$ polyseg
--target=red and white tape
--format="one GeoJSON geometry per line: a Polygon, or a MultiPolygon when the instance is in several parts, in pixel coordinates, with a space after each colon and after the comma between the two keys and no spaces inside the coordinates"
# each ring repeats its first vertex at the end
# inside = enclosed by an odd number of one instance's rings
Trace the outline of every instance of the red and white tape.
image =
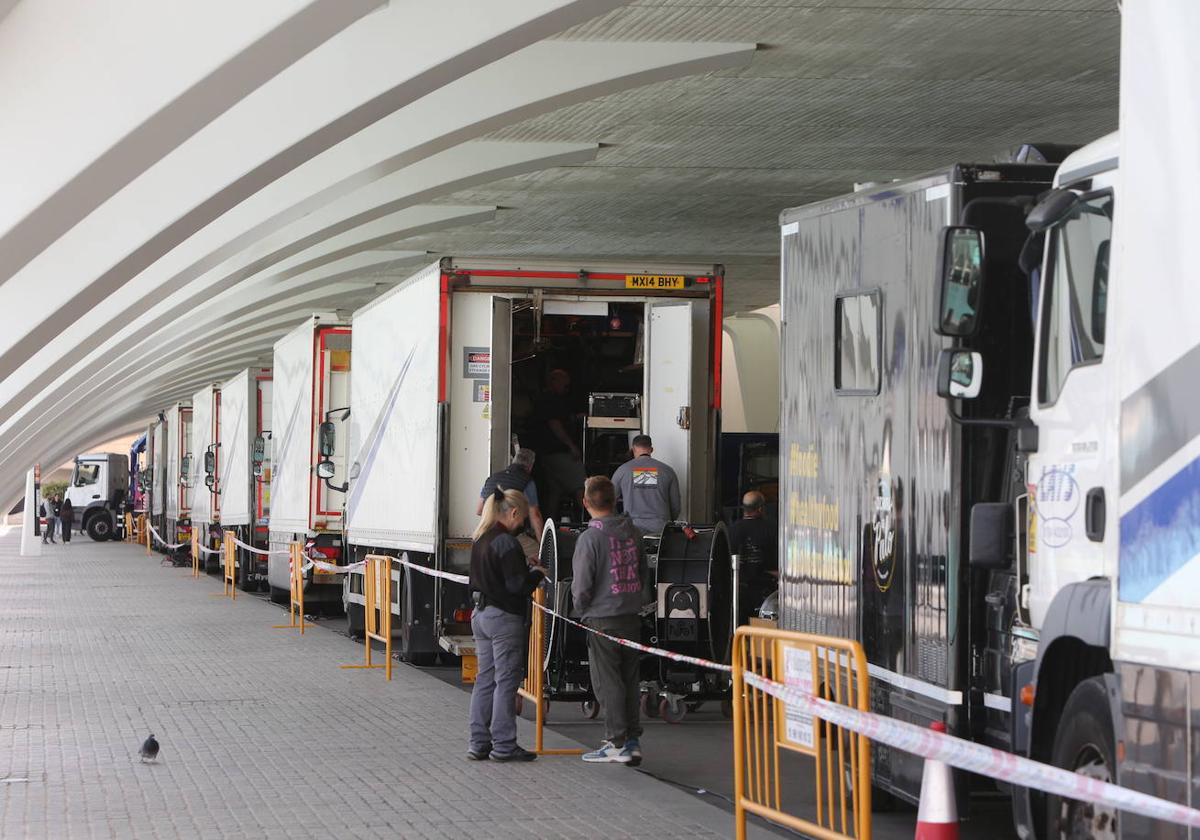
{"type": "Polygon", "coordinates": [[[152,536],[165,548],[169,550],[177,549],[188,545],[188,543],[178,543],[172,544],[166,542],[153,526],[147,523],[147,526],[152,536]]]}
{"type": "Polygon", "coordinates": [[[248,544],[235,537],[232,540],[237,545],[250,552],[262,556],[274,555],[278,556],[291,554],[286,550],[272,550],[274,551],[263,550],[248,544]]]}
{"type": "MultiPolygon", "coordinates": [[[[883,744],[929,759],[941,761],[964,770],[1016,785],[1080,801],[1085,801],[1168,822],[1200,828],[1200,811],[1172,802],[926,728],[834,703],[746,671],[743,677],[746,683],[814,716],[883,744]]],[[[534,603],[535,607],[553,617],[626,647],[671,660],[726,673],[732,672],[731,666],[650,646],[604,633],[560,614],[545,606],[534,603]]],[[[470,583],[468,576],[449,573],[412,563],[406,555],[397,561],[422,573],[464,584],[470,583]]]]}
{"type": "Polygon", "coordinates": [[[1154,819],[1200,828],[1200,811],[1073,772],[922,727],[873,713],[858,710],[820,698],[794,687],[784,685],[748,672],[742,676],[746,683],[810,714],[843,728],[862,734],[872,741],[1008,783],[1072,799],[1108,806],[1154,819]]]}

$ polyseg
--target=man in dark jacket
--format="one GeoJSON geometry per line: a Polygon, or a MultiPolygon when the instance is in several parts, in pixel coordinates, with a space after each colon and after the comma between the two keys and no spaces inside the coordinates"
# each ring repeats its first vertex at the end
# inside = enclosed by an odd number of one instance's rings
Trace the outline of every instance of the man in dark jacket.
{"type": "MultiPolygon", "coordinates": [[[[573,557],[572,594],[575,606],[587,626],[616,638],[638,640],[641,628],[640,612],[646,600],[643,585],[646,567],[641,534],[628,516],[615,513],[615,489],[611,480],[603,476],[593,476],[585,483],[584,504],[591,517],[588,527],[578,538],[573,557]]],[[[592,687],[605,712],[605,740],[598,749],[583,756],[586,762],[617,762],[635,766],[641,763],[639,705],[639,651],[589,632],[589,663],[592,687]]]]}
{"type": "MultiPolygon", "coordinates": [[[[535,537],[540,538],[544,523],[540,508],[537,487],[531,475],[535,460],[535,452],[527,448],[520,448],[509,466],[492,474],[485,482],[481,490],[477,506],[477,515],[482,514],[484,502],[498,486],[502,490],[514,489],[523,492],[529,504],[529,523],[533,530],[535,537]]],[[[528,547],[522,539],[523,546],[529,555],[528,547]]]]}

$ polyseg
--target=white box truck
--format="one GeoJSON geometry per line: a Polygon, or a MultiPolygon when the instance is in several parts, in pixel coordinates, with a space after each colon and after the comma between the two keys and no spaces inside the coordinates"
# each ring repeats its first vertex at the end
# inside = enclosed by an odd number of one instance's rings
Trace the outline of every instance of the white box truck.
{"type": "Polygon", "coordinates": [[[187,403],[175,403],[164,412],[166,441],[164,495],[166,529],[162,536],[172,543],[189,543],[191,538],[191,525],[187,483],[191,466],[190,460],[192,409],[187,403]]]}
{"type": "MultiPolygon", "coordinates": [[[[219,384],[208,384],[192,396],[192,429],[189,489],[191,496],[190,508],[193,527],[199,529],[201,544],[210,550],[218,548],[220,541],[220,496],[215,492],[220,478],[220,419],[221,393],[219,384]]],[[[201,565],[208,571],[219,571],[221,559],[214,554],[202,554],[201,565]]]]}
{"type": "Polygon", "coordinates": [[[129,477],[129,460],[127,455],[107,453],[94,453],[76,456],[71,477],[64,495],[73,504],[73,526],[87,532],[93,541],[104,541],[117,538],[117,519],[124,511],[128,499],[129,477]]]}
{"type": "Polygon", "coordinates": [[[152,541],[153,548],[158,551],[163,551],[163,540],[169,540],[166,523],[167,468],[167,432],[165,416],[161,412],[151,424],[148,431],[148,518],[150,524],[161,537],[152,541]]]}
{"type": "MultiPolygon", "coordinates": [[[[269,540],[259,524],[265,519],[263,483],[265,452],[263,396],[270,397],[271,368],[256,367],[244,370],[221,385],[220,437],[222,460],[222,474],[216,490],[221,500],[220,522],[223,529],[232,530],[239,540],[262,550],[267,550],[269,540]]],[[[243,590],[252,590],[267,586],[267,558],[239,546],[237,550],[239,568],[237,581],[243,590]]]]}
{"type": "MultiPolygon", "coordinates": [[[[869,658],[875,708],[919,724],[943,717],[956,734],[1193,807],[1200,805],[1200,634],[1200,400],[1200,294],[1191,239],[1200,223],[1200,104],[1192,90],[1200,72],[1200,8],[1192,4],[1126,4],[1123,11],[1121,131],[1078,150],[1058,166],[1051,188],[1003,196],[1007,168],[962,200],[963,182],[913,181],[783,214],[784,453],[782,622],[785,627],[859,637],[869,658]]],[[[1011,788],[1014,824],[1020,837],[1188,837],[1188,828],[1011,788]]],[[[921,762],[895,751],[875,750],[874,781],[887,792],[915,799],[921,762]]],[[[960,795],[990,782],[956,773],[960,795]]]]}
{"type": "MultiPolygon", "coordinates": [[[[343,546],[342,531],[344,494],[334,487],[345,481],[344,435],[321,434],[324,424],[342,425],[349,411],[349,385],[351,354],[351,328],[334,315],[317,313],[275,343],[272,371],[271,406],[271,438],[273,457],[271,466],[269,527],[271,550],[283,552],[292,540],[306,541],[308,553],[340,564],[343,546]],[[333,464],[332,484],[318,480],[313,469],[322,458],[333,464]]],[[[312,569],[306,582],[306,604],[337,608],[342,602],[340,574],[312,569]]],[[[289,560],[286,554],[271,554],[268,564],[268,579],[272,600],[286,604],[289,591],[289,560]]]]}
{"type": "MultiPolygon", "coordinates": [[[[712,265],[576,264],[446,258],[426,268],[354,314],[354,366],[350,385],[349,460],[346,529],[352,560],[371,552],[402,553],[432,567],[463,573],[467,569],[480,489],[488,474],[509,464],[514,441],[539,451],[548,433],[537,408],[550,372],[560,370],[569,374],[571,411],[586,416],[591,396],[637,407],[638,417],[592,419],[573,430],[587,473],[611,473],[627,455],[630,437],[640,431],[653,436],[656,457],[672,465],[679,477],[685,521],[712,522],[715,516],[715,439],[719,401],[722,267],[712,265]]],[[[430,662],[442,649],[458,652],[460,641],[470,637],[468,592],[462,585],[440,584],[420,573],[398,573],[395,630],[405,659],[430,662]]],[[[361,574],[350,574],[344,586],[352,633],[362,622],[361,574]]],[[[569,498],[554,506],[535,463],[543,511],[547,518],[580,515],[569,498]]]]}

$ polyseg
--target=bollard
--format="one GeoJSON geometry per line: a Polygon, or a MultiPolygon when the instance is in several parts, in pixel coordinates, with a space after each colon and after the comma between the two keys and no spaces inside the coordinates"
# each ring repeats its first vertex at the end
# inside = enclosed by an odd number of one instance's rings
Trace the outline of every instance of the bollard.
{"type": "MultiPolygon", "coordinates": [[[[958,840],[959,828],[952,771],[950,767],[941,761],[925,759],[915,835],[916,840],[958,840]]],[[[942,721],[935,721],[929,727],[935,731],[946,733],[946,727],[942,721]]]]}

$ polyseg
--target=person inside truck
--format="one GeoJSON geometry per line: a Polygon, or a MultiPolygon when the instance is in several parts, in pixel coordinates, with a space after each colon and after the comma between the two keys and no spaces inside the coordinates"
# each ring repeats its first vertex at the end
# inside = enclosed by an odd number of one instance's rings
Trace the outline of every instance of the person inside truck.
{"type": "Polygon", "coordinates": [[[739,558],[740,611],[744,614],[738,617],[738,624],[745,623],[745,617],[752,613],[778,585],[778,532],[776,523],[765,517],[766,500],[762,493],[750,490],[742,497],[743,517],[729,528],[729,540],[731,553],[739,558]]]}
{"type": "Polygon", "coordinates": [[[516,536],[530,561],[537,559],[539,552],[538,540],[544,526],[544,521],[539,506],[537,487],[531,475],[535,460],[535,452],[527,448],[520,448],[509,466],[492,474],[485,482],[481,490],[476,510],[477,516],[482,514],[485,501],[498,487],[502,490],[514,489],[523,492],[529,504],[528,522],[534,532],[532,536],[524,529],[516,536]]]}
{"type": "Polygon", "coordinates": [[[581,511],[583,487],[586,477],[580,448],[571,434],[577,419],[570,400],[571,376],[565,369],[555,368],[547,374],[544,392],[536,400],[534,408],[534,420],[543,474],[546,480],[542,511],[553,519],[558,517],[564,495],[575,500],[581,511]]]}
{"type": "Polygon", "coordinates": [[[631,516],[635,525],[646,535],[655,536],[660,534],[667,523],[677,519],[681,510],[681,498],[677,476],[671,466],[652,457],[653,450],[652,439],[647,435],[641,434],[634,437],[631,443],[633,458],[620,466],[613,475],[612,481],[616,488],[616,497],[624,512],[631,516]]]}

